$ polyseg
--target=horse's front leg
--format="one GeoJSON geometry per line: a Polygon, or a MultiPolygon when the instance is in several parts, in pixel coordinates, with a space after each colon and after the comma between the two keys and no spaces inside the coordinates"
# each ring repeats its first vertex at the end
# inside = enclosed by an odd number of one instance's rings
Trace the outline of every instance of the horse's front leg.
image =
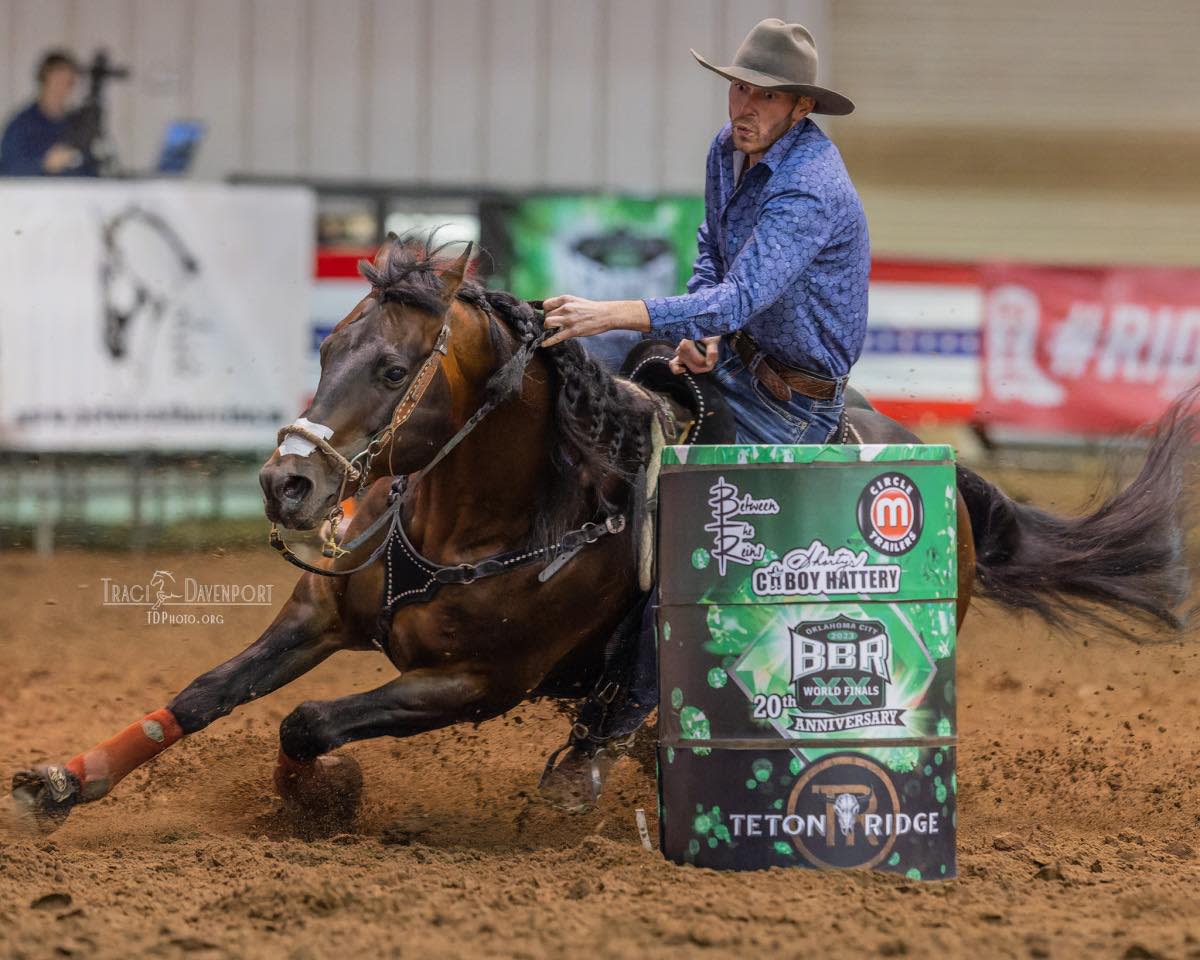
{"type": "Polygon", "coordinates": [[[240,654],[194,680],[165,707],[152,712],[109,739],[61,764],[54,764],[16,773],[11,783],[17,806],[45,827],[55,828],[76,804],[90,802],[106,795],[131,771],[161,753],[184,736],[197,732],[242,704],[266,694],[306,673],[340,647],[338,620],[332,585],[313,575],[305,575],[266,632],[240,654]]]}
{"type": "Polygon", "coordinates": [[[507,696],[498,691],[488,676],[473,666],[415,669],[374,690],[326,701],[307,701],[298,706],[281,724],[279,760],[275,775],[275,785],[286,803],[299,813],[332,820],[347,820],[355,814],[361,782],[356,765],[342,757],[327,755],[336,748],[349,742],[383,736],[405,737],[466,721],[476,722],[501,713],[520,700],[520,693],[507,696]]]}

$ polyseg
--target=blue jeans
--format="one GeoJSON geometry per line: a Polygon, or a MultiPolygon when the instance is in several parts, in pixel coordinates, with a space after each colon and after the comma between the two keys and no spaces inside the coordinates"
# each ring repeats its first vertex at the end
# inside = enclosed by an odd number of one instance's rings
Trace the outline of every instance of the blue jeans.
{"type": "Polygon", "coordinates": [[[834,434],[843,408],[845,379],[838,382],[835,400],[818,401],[793,393],[788,401],[779,401],[749,373],[737,352],[722,339],[717,365],[713,374],[734,414],[736,425],[736,442],[748,444],[818,444],[827,442],[834,434]]]}
{"type": "MultiPolygon", "coordinates": [[[[786,402],[779,401],[750,376],[738,354],[723,339],[714,375],[735,415],[737,443],[766,444],[816,444],[828,442],[835,432],[844,404],[844,378],[838,385],[835,400],[817,401],[795,394],[786,402]]],[[[605,732],[608,736],[621,736],[637,730],[658,703],[655,625],[659,601],[656,588],[645,608],[639,635],[636,661],[626,697],[615,705],[605,732]]]]}

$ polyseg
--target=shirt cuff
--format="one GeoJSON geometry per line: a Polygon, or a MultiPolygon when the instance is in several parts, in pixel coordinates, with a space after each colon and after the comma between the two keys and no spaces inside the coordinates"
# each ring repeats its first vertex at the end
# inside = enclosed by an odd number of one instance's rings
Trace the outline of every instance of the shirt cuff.
{"type": "Polygon", "coordinates": [[[650,298],[643,299],[649,316],[652,331],[665,327],[687,322],[710,315],[712,311],[706,297],[701,294],[686,294],[677,296],[650,298]]]}

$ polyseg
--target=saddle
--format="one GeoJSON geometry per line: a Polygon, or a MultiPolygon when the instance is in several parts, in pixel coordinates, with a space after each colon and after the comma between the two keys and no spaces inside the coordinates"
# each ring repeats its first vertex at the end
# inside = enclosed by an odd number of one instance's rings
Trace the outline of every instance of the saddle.
{"type": "MultiPolygon", "coordinates": [[[[736,442],[736,426],[733,414],[710,374],[673,373],[668,365],[676,350],[667,341],[647,340],[632,348],[621,368],[621,375],[653,394],[677,405],[688,413],[674,424],[675,430],[664,429],[665,442],[669,444],[731,444],[736,442]]],[[[836,428],[827,442],[836,444],[861,443],[862,439],[848,417],[852,409],[872,410],[871,406],[859,392],[848,387],[845,393],[846,404],[841,414],[836,428]]]]}
{"type": "Polygon", "coordinates": [[[675,352],[674,346],[662,340],[644,340],[628,353],[620,371],[620,375],[685,412],[682,417],[672,410],[672,420],[664,428],[664,439],[669,444],[725,444],[735,442],[736,428],[734,417],[719,388],[710,375],[686,373],[676,374],[670,370],[669,363],[675,352]]]}

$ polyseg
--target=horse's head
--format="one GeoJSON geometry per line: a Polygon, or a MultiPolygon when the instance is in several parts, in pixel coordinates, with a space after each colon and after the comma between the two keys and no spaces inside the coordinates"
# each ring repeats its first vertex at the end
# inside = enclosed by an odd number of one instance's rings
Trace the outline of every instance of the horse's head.
{"type": "Polygon", "coordinates": [[[456,322],[454,338],[450,336],[451,319],[463,311],[455,302],[471,250],[442,270],[427,256],[417,256],[390,236],[371,263],[361,266],[373,289],[334,329],[321,346],[321,374],[317,390],[304,416],[281,432],[282,442],[259,472],[268,519],[292,529],[310,529],[318,525],[339,501],[357,489],[348,466],[378,475],[411,473],[427,463],[456,428],[455,416],[468,390],[461,358],[473,351],[475,331],[462,330],[456,322]]]}

